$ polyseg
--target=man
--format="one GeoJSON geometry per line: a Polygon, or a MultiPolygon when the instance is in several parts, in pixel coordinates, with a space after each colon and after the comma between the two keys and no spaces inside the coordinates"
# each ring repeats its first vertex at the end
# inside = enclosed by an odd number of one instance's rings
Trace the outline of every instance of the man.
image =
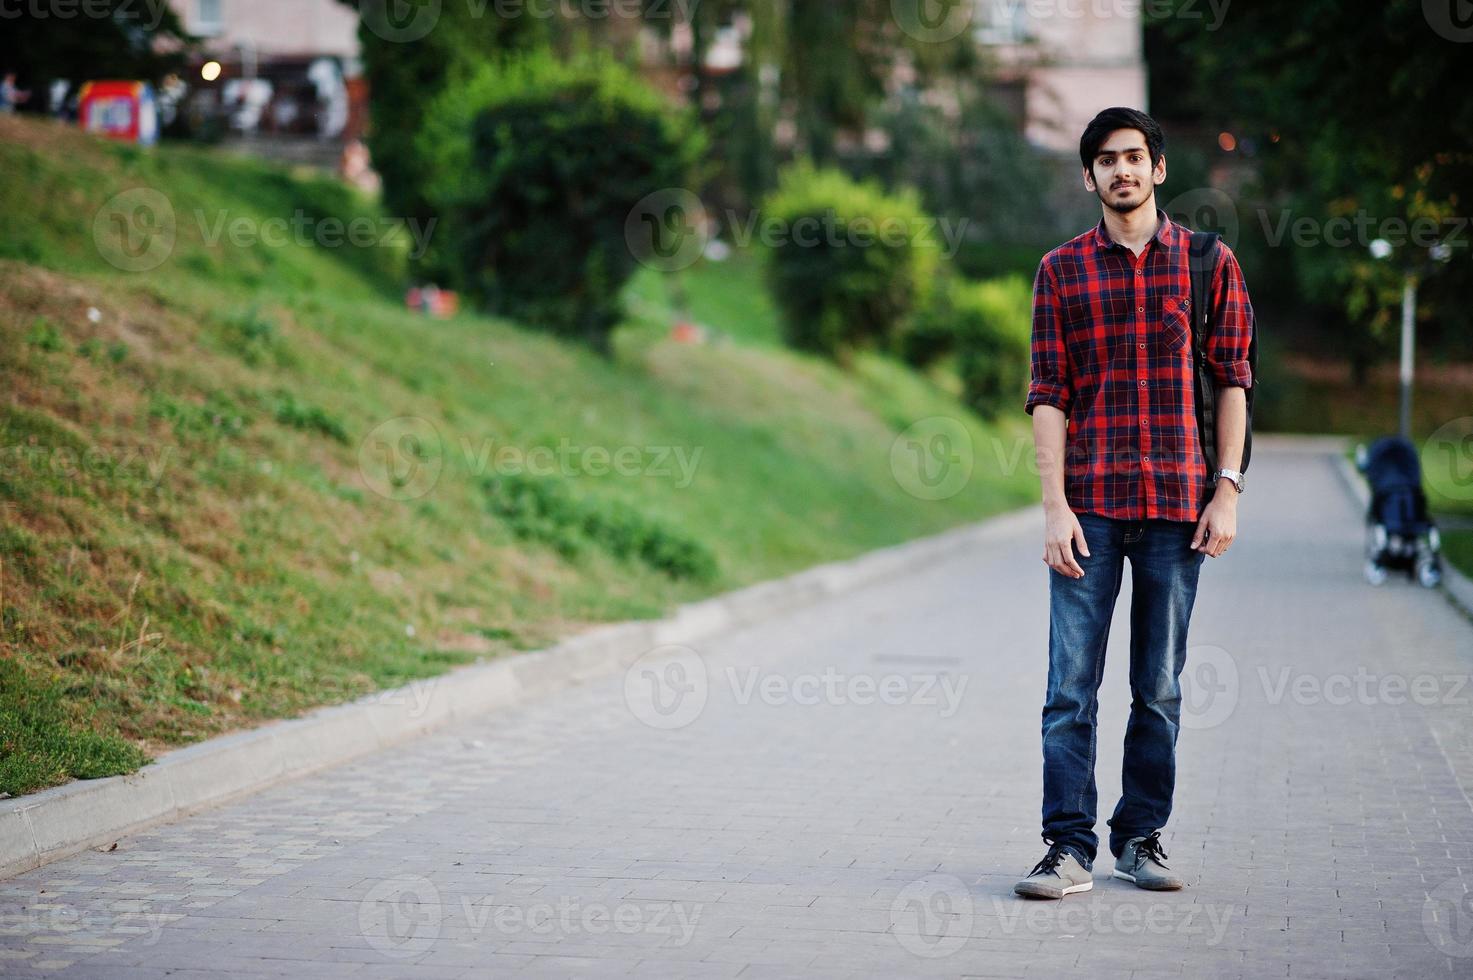
{"type": "Polygon", "coordinates": [[[17,87],[15,72],[5,72],[0,78],[0,113],[11,113],[15,112],[15,107],[28,101],[31,93],[26,90],[22,90],[17,87]]]}
{"type": "Polygon", "coordinates": [[[1081,136],[1084,187],[1102,201],[1100,225],[1045,255],[1035,278],[1030,386],[1025,406],[1032,419],[1046,521],[1043,561],[1050,567],[1049,681],[1043,711],[1043,837],[1050,849],[1014,891],[1029,897],[1056,898],[1090,889],[1097,847],[1095,765],[1097,700],[1112,615],[1127,558],[1132,576],[1130,660],[1131,708],[1124,746],[1122,795],[1109,822],[1115,876],[1152,890],[1180,889],[1185,881],[1168,867],[1159,834],[1171,811],[1187,630],[1203,559],[1224,555],[1236,537],[1246,413],[1252,310],[1238,263],[1226,244],[1217,245],[1211,289],[1213,329],[1206,357],[1216,384],[1216,435],[1220,470],[1209,474],[1195,419],[1189,233],[1157,207],[1154,190],[1167,178],[1163,131],[1146,113],[1118,106],[1099,113],[1081,136]]]}

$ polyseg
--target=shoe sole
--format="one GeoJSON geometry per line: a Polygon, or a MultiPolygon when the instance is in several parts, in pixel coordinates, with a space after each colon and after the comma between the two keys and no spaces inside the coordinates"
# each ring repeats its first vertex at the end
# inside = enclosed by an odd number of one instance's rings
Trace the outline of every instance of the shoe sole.
{"type": "Polygon", "coordinates": [[[1113,877],[1131,882],[1135,884],[1139,887],[1148,890],[1180,890],[1184,885],[1180,883],[1170,882],[1163,884],[1144,884],[1138,881],[1135,876],[1117,869],[1113,871],[1113,877]]]}
{"type": "Polygon", "coordinates": [[[1027,886],[1015,886],[1014,893],[1025,897],[1049,899],[1059,899],[1067,895],[1091,890],[1093,886],[1093,881],[1091,881],[1066,887],[1057,894],[1039,889],[1032,889],[1027,886]]]}

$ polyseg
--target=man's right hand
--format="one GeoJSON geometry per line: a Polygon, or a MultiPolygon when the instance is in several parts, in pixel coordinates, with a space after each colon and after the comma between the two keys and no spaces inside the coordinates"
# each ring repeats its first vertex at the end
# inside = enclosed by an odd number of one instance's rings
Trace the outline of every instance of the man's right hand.
{"type": "Polygon", "coordinates": [[[1075,514],[1066,506],[1046,508],[1046,526],[1043,561],[1056,571],[1071,578],[1082,578],[1084,574],[1073,553],[1073,544],[1077,542],[1080,554],[1089,558],[1089,553],[1083,530],[1075,514]]]}

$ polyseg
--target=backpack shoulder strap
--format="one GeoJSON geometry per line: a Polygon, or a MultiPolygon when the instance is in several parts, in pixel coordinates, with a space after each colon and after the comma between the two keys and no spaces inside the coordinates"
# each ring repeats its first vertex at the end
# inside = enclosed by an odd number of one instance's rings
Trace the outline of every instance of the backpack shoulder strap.
{"type": "Polygon", "coordinates": [[[1221,235],[1214,232],[1192,232],[1189,245],[1189,262],[1191,285],[1191,298],[1194,346],[1199,355],[1205,356],[1206,341],[1211,331],[1210,317],[1212,304],[1211,285],[1216,263],[1217,243],[1221,235]]]}

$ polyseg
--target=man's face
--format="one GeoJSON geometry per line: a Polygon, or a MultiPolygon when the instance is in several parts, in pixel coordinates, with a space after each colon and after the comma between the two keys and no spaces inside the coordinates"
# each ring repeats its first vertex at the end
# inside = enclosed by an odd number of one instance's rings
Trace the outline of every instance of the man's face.
{"type": "Polygon", "coordinates": [[[1102,144],[1090,170],[1085,172],[1085,188],[1096,193],[1104,205],[1122,214],[1133,212],[1153,199],[1155,186],[1164,182],[1166,173],[1164,153],[1153,169],[1144,134],[1134,128],[1113,131],[1102,144]]]}

